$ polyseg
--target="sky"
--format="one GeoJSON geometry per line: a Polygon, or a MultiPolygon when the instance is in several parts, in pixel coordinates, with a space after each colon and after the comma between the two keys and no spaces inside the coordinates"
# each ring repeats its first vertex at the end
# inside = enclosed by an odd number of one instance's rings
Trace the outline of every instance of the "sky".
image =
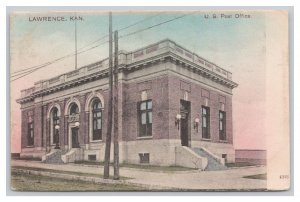
{"type": "MultiPolygon", "coordinates": [[[[266,67],[266,19],[263,13],[254,11],[244,12],[226,11],[222,12],[212,11],[203,11],[199,12],[113,12],[113,30],[118,30],[133,24],[135,25],[123,30],[119,31],[119,37],[186,14],[186,16],[121,39],[119,41],[119,49],[129,51],[137,49],[164,39],[168,38],[206,59],[231,72],[233,81],[240,85],[233,90],[233,123],[234,145],[236,149],[266,149],[266,138],[267,134],[266,127],[266,67]],[[235,14],[250,15],[250,18],[235,18],[235,14]],[[221,14],[233,15],[231,18],[221,18],[221,14]],[[211,18],[214,13],[218,18],[211,18]],[[209,18],[204,18],[205,14],[209,15],[209,18]],[[142,20],[144,22],[135,24],[142,20]]],[[[71,16],[75,16],[74,12],[58,13],[16,13],[10,16],[10,68],[11,73],[16,71],[45,63],[75,52],[75,22],[69,20],[71,16]],[[58,22],[47,22],[29,21],[38,16],[56,16],[65,17],[66,21],[58,22]]],[[[87,46],[87,48],[102,44],[98,47],[78,55],[78,67],[104,59],[108,56],[108,38],[102,38],[108,34],[108,14],[103,12],[77,12],[77,16],[83,17],[83,21],[77,21],[77,39],[78,49],[87,46]]],[[[20,125],[21,119],[20,106],[15,100],[20,97],[20,90],[33,86],[36,81],[50,78],[69,71],[74,70],[74,57],[70,57],[40,69],[11,83],[11,134],[12,152],[20,152],[20,125]]]]}

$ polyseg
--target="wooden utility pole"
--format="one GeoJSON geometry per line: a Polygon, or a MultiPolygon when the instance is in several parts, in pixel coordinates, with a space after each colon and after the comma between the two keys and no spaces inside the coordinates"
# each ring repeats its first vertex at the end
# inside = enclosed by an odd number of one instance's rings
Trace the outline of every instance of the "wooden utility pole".
{"type": "Polygon", "coordinates": [[[118,133],[118,31],[115,31],[114,34],[114,43],[115,47],[114,62],[114,104],[113,108],[114,112],[114,179],[117,180],[119,179],[119,152],[118,133]]]}
{"type": "Polygon", "coordinates": [[[107,127],[106,144],[105,149],[105,153],[104,172],[104,179],[108,179],[109,177],[110,154],[111,144],[112,123],[112,114],[113,88],[113,71],[112,44],[112,15],[110,11],[109,14],[109,81],[108,100],[108,110],[107,127]]]}
{"type": "Polygon", "coordinates": [[[75,18],[76,16],[75,23],[75,69],[77,69],[77,15],[75,12],[75,18]]]}

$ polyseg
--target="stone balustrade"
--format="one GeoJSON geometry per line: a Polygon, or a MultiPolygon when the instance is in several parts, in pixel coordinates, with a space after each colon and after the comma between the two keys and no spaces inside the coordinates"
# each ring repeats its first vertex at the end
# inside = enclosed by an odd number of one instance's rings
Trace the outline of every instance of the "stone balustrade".
{"type": "MultiPolygon", "coordinates": [[[[177,55],[182,58],[198,65],[204,68],[221,76],[230,80],[232,79],[232,74],[216,65],[195,54],[180,46],[174,42],[170,40],[164,40],[159,42],[131,52],[119,51],[119,66],[126,65],[137,62],[157,56],[166,53],[172,53],[177,55]]],[[[99,71],[107,69],[109,65],[109,61],[107,57],[106,59],[84,66],[80,68],[64,74],[56,76],[47,80],[37,81],[33,87],[21,91],[21,98],[29,96],[33,93],[37,91],[61,84],[84,76],[94,74],[99,71]]]]}
{"type": "Polygon", "coordinates": [[[21,90],[21,97],[25,97],[32,94],[35,90],[35,87],[32,87],[27,89],[21,90]]]}

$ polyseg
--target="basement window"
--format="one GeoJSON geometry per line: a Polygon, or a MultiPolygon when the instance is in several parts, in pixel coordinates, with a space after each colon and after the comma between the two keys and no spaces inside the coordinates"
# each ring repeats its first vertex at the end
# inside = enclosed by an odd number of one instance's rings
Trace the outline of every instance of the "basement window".
{"type": "Polygon", "coordinates": [[[148,153],[139,153],[140,163],[149,163],[150,159],[150,154],[148,153]]]}
{"type": "Polygon", "coordinates": [[[91,161],[96,161],[96,155],[88,155],[88,160],[91,161]]]}
{"type": "Polygon", "coordinates": [[[224,162],[227,163],[227,154],[222,154],[222,158],[226,161],[224,162]]]}

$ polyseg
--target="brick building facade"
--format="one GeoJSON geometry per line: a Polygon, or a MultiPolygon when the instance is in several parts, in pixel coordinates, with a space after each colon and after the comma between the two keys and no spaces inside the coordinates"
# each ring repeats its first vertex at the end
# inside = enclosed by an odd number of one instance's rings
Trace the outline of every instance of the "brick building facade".
{"type": "MultiPolygon", "coordinates": [[[[132,52],[119,51],[119,90],[118,94],[120,158],[120,162],[133,163],[148,163],[154,165],[178,165],[205,169],[208,165],[208,157],[222,164],[235,161],[234,155],[232,125],[232,89],[238,85],[231,80],[231,73],[189,51],[172,41],[167,39],[132,52]]],[[[35,157],[50,162],[58,159],[64,163],[78,161],[103,161],[104,153],[107,119],[108,83],[108,58],[70,72],[45,80],[36,82],[33,87],[21,91],[21,98],[16,101],[21,104],[22,118],[22,126],[21,157],[35,157]]]]}

